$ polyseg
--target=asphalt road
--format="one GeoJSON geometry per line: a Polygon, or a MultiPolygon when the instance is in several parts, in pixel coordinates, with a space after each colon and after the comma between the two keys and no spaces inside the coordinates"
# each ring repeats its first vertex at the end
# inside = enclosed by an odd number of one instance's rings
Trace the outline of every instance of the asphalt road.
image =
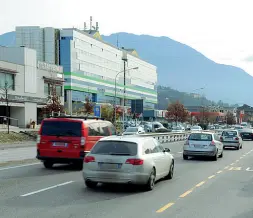
{"type": "Polygon", "coordinates": [[[81,172],[66,166],[58,166],[51,170],[44,169],[41,164],[18,167],[13,166],[11,167],[0,168],[0,217],[37,218],[53,217],[62,218],[99,218],[97,217],[110,218],[162,217],[185,218],[214,218],[252,218],[253,210],[253,142],[245,142],[242,150],[226,150],[223,157],[216,162],[211,160],[199,159],[183,160],[181,151],[184,142],[170,144],[165,146],[170,148],[175,158],[175,170],[174,179],[167,181],[162,181],[157,183],[154,190],[150,192],[144,192],[132,187],[122,186],[103,186],[99,187],[95,190],[90,190],[85,187],[81,176],[81,172]]]}

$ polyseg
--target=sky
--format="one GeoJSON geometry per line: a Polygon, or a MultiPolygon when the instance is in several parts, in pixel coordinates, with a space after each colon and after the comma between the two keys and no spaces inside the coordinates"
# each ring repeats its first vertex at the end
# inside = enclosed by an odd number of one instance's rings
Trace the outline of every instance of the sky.
{"type": "Polygon", "coordinates": [[[192,47],[218,63],[227,64],[240,67],[253,76],[253,15],[252,11],[253,5],[253,0],[158,0],[154,1],[148,0],[130,0],[126,1],[112,0],[98,0],[94,1],[88,0],[0,0],[1,7],[0,22],[0,34],[15,30],[15,26],[26,26],[31,25],[44,27],[49,26],[60,28],[72,27],[83,28],[83,22],[89,23],[89,17],[93,16],[93,22],[99,21],[100,33],[106,35],[117,32],[127,32],[137,34],[146,34],[156,36],[166,36],[192,47]]]}

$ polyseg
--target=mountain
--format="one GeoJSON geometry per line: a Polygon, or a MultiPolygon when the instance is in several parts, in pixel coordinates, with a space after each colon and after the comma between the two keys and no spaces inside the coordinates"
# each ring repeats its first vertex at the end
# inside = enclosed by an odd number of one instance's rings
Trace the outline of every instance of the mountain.
{"type": "Polygon", "coordinates": [[[209,59],[199,52],[188,46],[173,40],[167,37],[155,37],[147,35],[137,35],[126,33],[119,33],[108,36],[103,36],[104,41],[116,45],[118,40],[120,47],[131,48],[135,49],[141,58],[157,66],[159,85],[168,86],[174,89],[186,92],[192,92],[197,89],[204,87],[203,93],[207,98],[215,101],[222,100],[226,102],[235,104],[244,102],[249,104],[253,104],[253,100],[248,89],[253,85],[253,77],[240,68],[227,65],[218,64],[209,59]]]}
{"type": "MultiPolygon", "coordinates": [[[[204,56],[204,55],[192,48],[186,45],[166,37],[157,37],[146,35],[137,35],[126,33],[118,33],[108,36],[103,36],[103,40],[116,46],[118,38],[119,47],[134,48],[141,58],[157,66],[158,78],[159,85],[165,86],[185,92],[199,92],[194,90],[206,87],[202,91],[206,98],[216,101],[221,100],[233,104],[240,103],[238,104],[245,103],[253,105],[253,98],[250,97],[251,92],[247,90],[253,85],[253,77],[248,74],[243,70],[237,67],[226,65],[218,64],[204,56]]],[[[0,35],[0,45],[11,46],[15,44],[15,32],[12,32],[0,35]]]]}

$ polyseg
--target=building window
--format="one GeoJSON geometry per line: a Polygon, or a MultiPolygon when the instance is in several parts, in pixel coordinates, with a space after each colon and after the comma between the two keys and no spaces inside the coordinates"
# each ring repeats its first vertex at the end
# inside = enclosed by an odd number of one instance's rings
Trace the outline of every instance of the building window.
{"type": "Polygon", "coordinates": [[[58,96],[62,96],[62,86],[56,86],[56,95],[58,96]]]}
{"type": "Polygon", "coordinates": [[[5,88],[7,85],[7,89],[11,90],[15,90],[15,83],[14,76],[15,75],[11,74],[0,72],[0,88],[5,88]]]}
{"type": "MultiPolygon", "coordinates": [[[[49,83],[44,83],[44,94],[47,96],[51,94],[51,90],[50,85],[49,83]]],[[[59,85],[56,85],[55,87],[56,95],[62,97],[62,93],[63,87],[59,85]]]]}

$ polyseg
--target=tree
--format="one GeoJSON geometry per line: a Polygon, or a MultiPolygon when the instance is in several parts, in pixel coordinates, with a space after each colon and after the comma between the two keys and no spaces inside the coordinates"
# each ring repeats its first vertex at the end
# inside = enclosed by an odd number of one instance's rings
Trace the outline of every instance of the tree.
{"type": "Polygon", "coordinates": [[[9,133],[9,97],[8,99],[9,94],[9,90],[13,89],[13,84],[9,84],[6,80],[3,87],[1,85],[0,89],[2,92],[4,96],[4,97],[0,99],[5,102],[6,102],[6,114],[7,120],[6,118],[7,130],[8,135],[9,133]]]}
{"type": "Polygon", "coordinates": [[[86,114],[90,114],[94,112],[93,111],[94,106],[95,106],[89,98],[88,95],[85,99],[84,107],[84,111],[86,114]]]}
{"type": "Polygon", "coordinates": [[[183,104],[182,104],[178,101],[169,105],[167,111],[168,111],[167,116],[167,118],[172,120],[176,122],[176,123],[179,122],[185,122],[187,119],[189,115],[188,111],[185,108],[183,104]]]}
{"type": "Polygon", "coordinates": [[[231,125],[236,124],[236,121],[234,116],[232,112],[228,112],[226,115],[226,121],[228,125],[231,125]]]}
{"type": "Polygon", "coordinates": [[[101,118],[102,118],[108,121],[112,122],[114,117],[114,109],[112,105],[110,104],[105,104],[101,106],[101,118]]]}
{"type": "Polygon", "coordinates": [[[63,105],[61,105],[60,96],[57,95],[56,88],[56,83],[53,81],[52,80],[49,84],[49,95],[47,97],[47,105],[43,108],[42,109],[42,113],[45,115],[50,116],[54,113],[62,113],[63,111],[63,105]]]}

